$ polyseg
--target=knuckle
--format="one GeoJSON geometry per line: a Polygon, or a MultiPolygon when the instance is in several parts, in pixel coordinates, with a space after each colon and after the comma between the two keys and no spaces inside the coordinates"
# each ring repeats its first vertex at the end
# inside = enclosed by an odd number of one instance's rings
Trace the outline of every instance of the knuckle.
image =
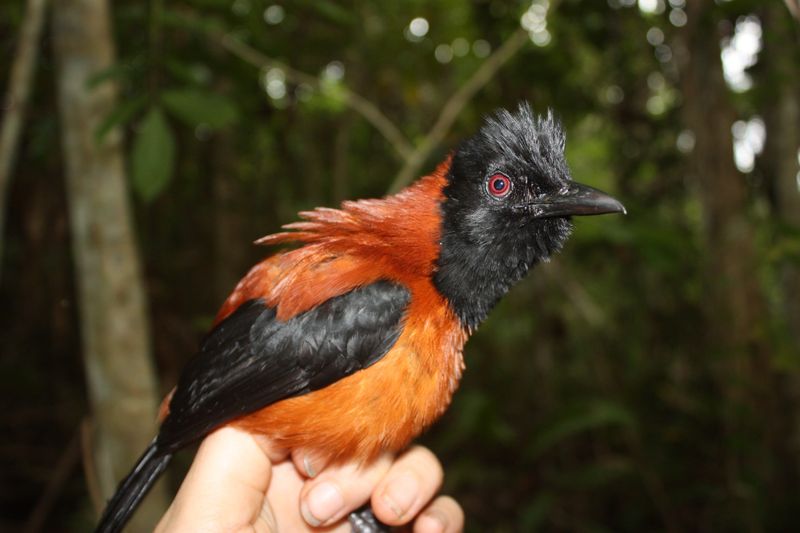
{"type": "Polygon", "coordinates": [[[354,463],[344,465],[333,472],[323,472],[322,476],[337,482],[350,506],[359,505],[367,499],[374,488],[389,469],[391,465],[391,457],[381,457],[375,461],[365,465],[354,463]]]}
{"type": "Polygon", "coordinates": [[[432,451],[425,447],[416,445],[409,451],[409,457],[416,470],[426,479],[430,479],[441,480],[444,475],[444,471],[440,461],[432,451]]]}
{"type": "Polygon", "coordinates": [[[436,505],[449,517],[449,522],[452,531],[460,531],[464,528],[465,517],[463,509],[455,499],[449,496],[442,496],[437,499],[436,505]]]}

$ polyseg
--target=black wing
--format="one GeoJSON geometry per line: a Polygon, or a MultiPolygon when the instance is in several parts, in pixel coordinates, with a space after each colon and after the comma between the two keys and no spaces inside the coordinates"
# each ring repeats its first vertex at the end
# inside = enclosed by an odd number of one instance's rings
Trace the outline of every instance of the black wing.
{"type": "Polygon", "coordinates": [[[410,292],[402,285],[386,281],[378,281],[333,298],[310,310],[286,321],[276,320],[275,309],[266,306],[263,300],[251,300],[243,304],[209,333],[203,342],[199,352],[189,363],[180,377],[169,407],[169,414],[162,424],[157,443],[164,451],[174,451],[203,436],[220,425],[236,417],[255,411],[279,400],[320,389],[376,362],[386,354],[397,340],[402,329],[401,319],[410,298],[410,292]]]}

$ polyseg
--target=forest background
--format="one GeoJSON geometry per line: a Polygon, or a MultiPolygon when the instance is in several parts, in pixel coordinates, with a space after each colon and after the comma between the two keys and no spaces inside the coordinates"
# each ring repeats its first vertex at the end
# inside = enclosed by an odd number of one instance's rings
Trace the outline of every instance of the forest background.
{"type": "MultiPolygon", "coordinates": [[[[0,137],[0,416],[0,528],[4,531],[87,531],[112,486],[152,436],[155,407],[197,346],[220,303],[249,266],[270,252],[251,243],[296,218],[296,211],[353,198],[382,196],[427,173],[492,110],[527,100],[541,113],[552,107],[568,131],[567,154],[575,179],[609,191],[625,203],[629,216],[579,220],[564,254],[536,270],[503,301],[468,345],[464,383],[446,417],[421,440],[443,459],[447,490],[464,505],[469,531],[800,531],[800,56],[800,3],[796,0],[532,0],[412,1],[134,0],[11,0],[0,4],[0,87],[6,88],[0,137]]],[[[146,531],[191,458],[186,453],[130,530],[146,531]]]]}

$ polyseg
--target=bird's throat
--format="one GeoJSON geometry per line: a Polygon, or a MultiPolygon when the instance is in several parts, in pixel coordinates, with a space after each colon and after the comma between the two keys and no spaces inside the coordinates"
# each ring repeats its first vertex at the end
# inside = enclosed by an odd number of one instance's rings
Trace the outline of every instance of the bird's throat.
{"type": "Polygon", "coordinates": [[[467,330],[473,331],[485,320],[489,313],[514,284],[520,280],[537,261],[533,250],[522,249],[510,254],[505,250],[490,247],[480,248],[458,241],[458,237],[445,235],[442,241],[441,253],[433,279],[436,288],[448,302],[453,311],[467,330]]]}
{"type": "Polygon", "coordinates": [[[439,254],[433,274],[434,285],[467,330],[472,331],[482,323],[501,298],[539,262],[548,260],[550,256],[560,250],[571,231],[572,225],[568,218],[553,218],[540,221],[532,220],[520,224],[520,220],[509,219],[506,223],[490,224],[491,232],[487,235],[483,223],[476,224],[458,203],[445,200],[441,205],[442,217],[439,254]]]}

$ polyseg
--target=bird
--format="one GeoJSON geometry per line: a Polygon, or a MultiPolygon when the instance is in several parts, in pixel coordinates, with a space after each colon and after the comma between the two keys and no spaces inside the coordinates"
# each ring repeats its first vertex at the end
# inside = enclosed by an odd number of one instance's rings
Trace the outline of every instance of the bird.
{"type": "MultiPolygon", "coordinates": [[[[574,181],[565,158],[566,132],[551,110],[538,115],[523,101],[514,110],[500,109],[485,117],[477,132],[463,141],[430,173],[396,194],[379,199],[344,201],[338,209],[322,207],[299,213],[300,219],[255,242],[264,245],[294,245],[262,260],[243,277],[221,307],[210,330],[161,406],[159,432],[106,506],[96,531],[102,533],[119,532],[176,451],[198,441],[220,426],[231,425],[267,437],[281,449],[303,449],[330,464],[352,461],[368,463],[383,453],[400,451],[441,416],[449,405],[464,370],[463,347],[497,303],[531,268],[559,252],[572,232],[572,216],[625,213],[624,205],[608,194],[574,181]]],[[[351,514],[351,525],[363,523],[351,514]]]]}

